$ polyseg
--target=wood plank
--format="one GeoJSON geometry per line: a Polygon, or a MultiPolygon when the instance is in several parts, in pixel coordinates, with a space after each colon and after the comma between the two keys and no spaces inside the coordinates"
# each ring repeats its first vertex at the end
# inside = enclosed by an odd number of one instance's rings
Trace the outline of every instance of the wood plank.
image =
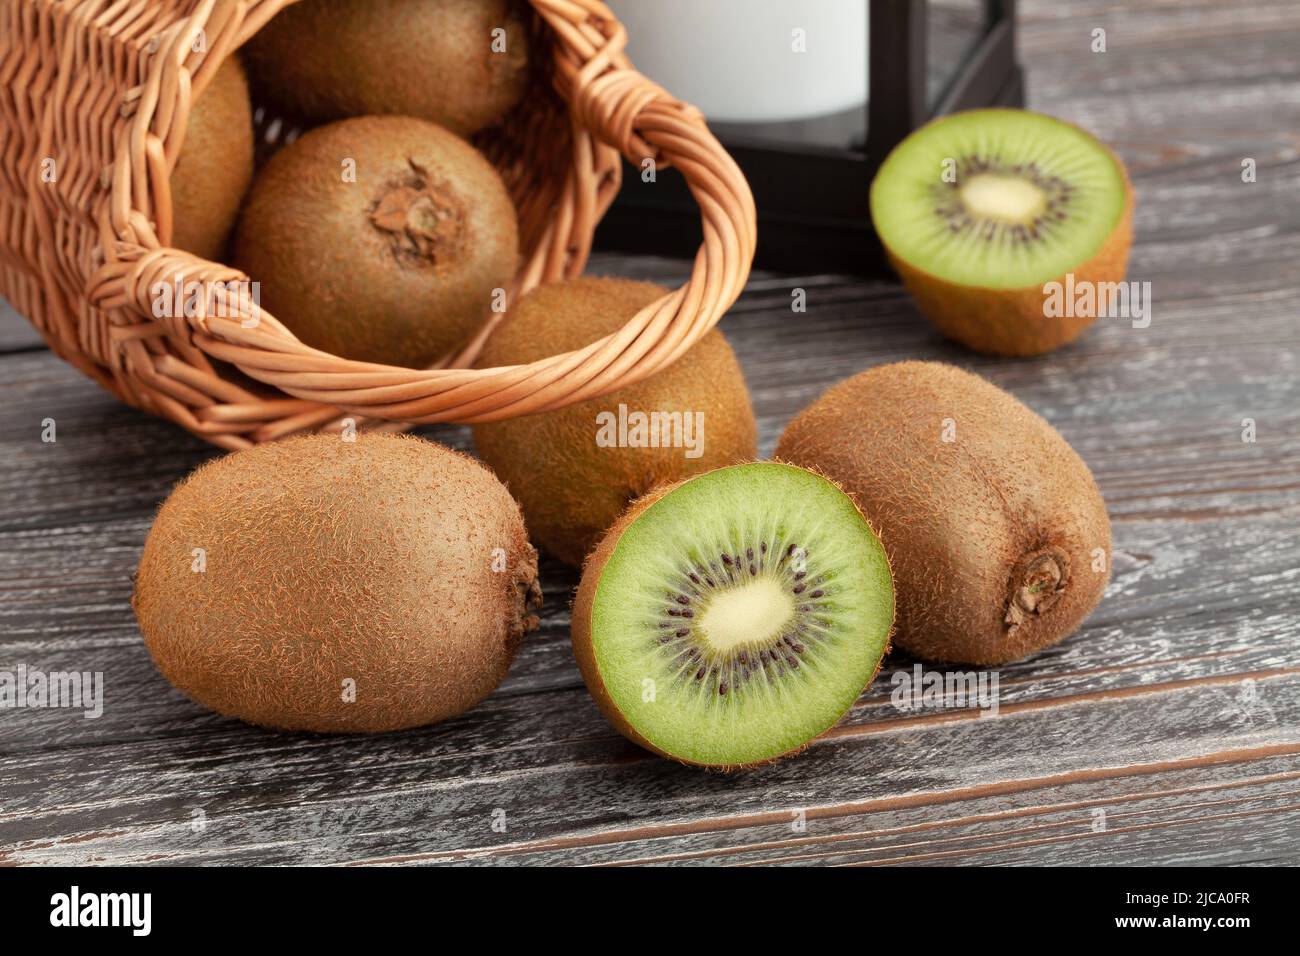
{"type": "MultiPolygon", "coordinates": [[[[1114,577],[1101,606],[1074,638],[1033,658],[999,669],[999,716],[985,719],[972,707],[906,713],[891,701],[892,677],[915,663],[897,654],[839,727],[798,758],[738,776],[706,773],[657,760],[624,741],[599,717],[571,659],[567,609],[576,574],[544,561],[542,628],[529,638],[504,685],[477,709],[437,727],[361,739],[269,733],[212,715],[168,686],[148,660],[129,609],[131,578],[154,510],[176,480],[217,451],[166,423],[126,408],[46,350],[31,326],[0,303],[0,666],[103,672],[107,704],[98,720],[62,710],[0,711],[0,863],[154,862],[753,865],[1300,863],[1300,272],[1300,59],[1300,8],[1288,0],[1223,5],[1211,0],[1033,0],[1022,4],[1020,35],[1031,105],[1090,127],[1128,161],[1138,197],[1130,278],[1153,283],[1151,327],[1104,320],[1073,345],[1038,361],[978,357],[938,337],[895,283],[837,276],[756,274],[723,325],[751,384],[762,452],[769,454],[787,420],[831,383],[871,365],[913,357],[955,362],[1007,388],[1051,421],[1093,467],[1115,525],[1114,577]],[[1092,28],[1107,29],[1108,53],[1088,52],[1092,28]],[[790,312],[792,289],[807,290],[808,313],[790,312]],[[57,420],[58,443],[40,442],[42,419],[57,420]],[[1258,182],[1241,182],[1241,158],[1257,160],[1258,182]],[[1242,442],[1242,419],[1256,421],[1257,442],[1242,442]]],[[[597,254],[589,271],[678,284],[690,273],[689,261],[597,254]]],[[[440,426],[420,433],[470,450],[467,429],[440,426]]]]}
{"type": "Polygon", "coordinates": [[[899,801],[916,806],[947,799],[1001,796],[1014,806],[1014,795],[1072,783],[1255,759],[1300,756],[1292,729],[1300,716],[1300,670],[1257,675],[1257,705],[1243,711],[1233,694],[1237,677],[1134,689],[1134,693],[1065,696],[1047,706],[1007,709],[996,719],[941,714],[914,721],[871,720],[890,706],[885,701],[857,708],[847,728],[815,745],[799,759],[728,778],[670,764],[603,733],[584,691],[564,692],[580,704],[540,710],[524,698],[496,698],[461,718],[454,741],[446,728],[382,736],[361,751],[345,738],[276,737],[239,756],[224,737],[101,746],[90,765],[76,748],[27,758],[11,791],[15,804],[0,820],[0,836],[13,862],[148,861],[181,862],[253,851],[264,862],[432,861],[513,843],[614,832],[600,840],[612,855],[643,826],[688,826],[697,831],[789,821],[793,810],[829,809],[832,815],[862,812],[899,801]],[[197,834],[188,825],[194,808],[203,810],[213,824],[197,834]],[[23,838],[29,827],[66,835],[56,840],[23,838]],[[1021,740],[1053,740],[1057,745],[1027,750],[1021,740]],[[505,813],[506,832],[492,831],[494,811],[505,813]],[[463,746],[469,738],[484,741],[478,753],[463,746]],[[725,783],[725,810],[717,804],[719,782],[725,783]],[[817,782],[824,773],[836,782],[830,791],[817,782]],[[962,757],[979,753],[976,766],[962,757]]]}

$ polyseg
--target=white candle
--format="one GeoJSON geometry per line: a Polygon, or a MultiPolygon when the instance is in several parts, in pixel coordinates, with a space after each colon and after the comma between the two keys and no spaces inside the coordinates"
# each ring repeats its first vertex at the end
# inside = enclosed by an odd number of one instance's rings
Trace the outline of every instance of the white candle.
{"type": "Polygon", "coordinates": [[[637,68],[678,97],[699,107],[709,119],[724,122],[768,122],[810,118],[862,105],[867,99],[867,0],[606,0],[629,32],[628,53],[637,68]]]}

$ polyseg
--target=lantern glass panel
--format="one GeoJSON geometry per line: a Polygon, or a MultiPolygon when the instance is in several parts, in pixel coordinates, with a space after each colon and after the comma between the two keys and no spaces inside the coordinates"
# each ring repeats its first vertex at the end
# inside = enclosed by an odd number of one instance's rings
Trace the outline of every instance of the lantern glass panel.
{"type": "Polygon", "coordinates": [[[989,27],[989,9],[985,0],[931,0],[927,5],[927,79],[926,102],[929,107],[935,106],[989,27]]]}
{"type": "MultiPolygon", "coordinates": [[[[610,0],[610,6],[628,30],[628,53],[637,67],[682,99],[699,107],[724,143],[862,150],[866,140],[869,55],[868,0],[710,0],[706,4],[693,0],[610,0]]],[[[927,104],[933,105],[950,84],[987,27],[986,0],[932,0],[927,5],[927,104]]]]}

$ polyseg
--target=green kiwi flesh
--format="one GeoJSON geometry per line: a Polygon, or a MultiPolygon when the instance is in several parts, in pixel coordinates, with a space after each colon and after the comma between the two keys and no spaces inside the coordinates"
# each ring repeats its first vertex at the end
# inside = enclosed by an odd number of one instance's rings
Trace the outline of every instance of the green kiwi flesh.
{"type": "Polygon", "coordinates": [[[307,344],[346,359],[421,368],[465,345],[489,315],[495,298],[509,284],[518,261],[518,238],[514,206],[498,174],[482,155],[460,138],[433,123],[407,117],[377,116],[345,120],[312,130],[273,155],[255,178],[232,243],[233,263],[261,285],[261,305],[307,344]]]}
{"type": "Polygon", "coordinates": [[[1020,289],[1053,281],[1091,258],[1120,223],[1127,202],[1126,173],[1108,149],[1083,130],[1054,118],[1030,111],[998,109],[957,113],[928,124],[910,136],[886,158],[871,188],[871,210],[875,227],[891,254],[936,278],[959,285],[1000,289],[1020,289]]]}
{"type": "Polygon", "coordinates": [[[809,471],[780,463],[760,462],[725,467],[655,491],[633,505],[608,534],[586,565],[573,610],[573,645],[584,677],[606,718],[630,739],[660,754],[685,763],[724,768],[762,764],[801,748],[840,720],[875,676],[887,648],[895,608],[889,565],[881,543],[852,500],[829,481],[809,471]]]}
{"type": "Polygon", "coordinates": [[[224,715],[273,728],[327,732],[382,731],[428,724],[460,714],[492,691],[502,680],[524,633],[537,625],[532,612],[540,603],[535,552],[526,539],[521,514],[505,488],[477,461],[433,443],[409,436],[362,434],[352,441],[324,434],[265,444],[206,463],[177,486],[161,507],[147,538],[136,578],[133,604],[146,646],[165,678],[194,700],[224,715]]]}
{"type": "Polygon", "coordinates": [[[290,117],[316,123],[363,115],[388,114],[412,116],[436,122],[465,137],[497,121],[522,98],[528,83],[528,31],[521,4],[510,0],[305,0],[286,7],[248,42],[245,52],[259,97],[290,117]]]}
{"type": "Polygon", "coordinates": [[[775,457],[825,473],[853,496],[888,548],[898,596],[897,647],[929,660],[995,665],[1019,659],[1058,642],[1075,630],[1100,601],[1110,574],[1111,532],[1104,501],[1086,464],[1057,431],[1016,398],[976,375],[937,362],[902,362],[872,368],[832,387],[788,425],[778,444],[775,457]]]}

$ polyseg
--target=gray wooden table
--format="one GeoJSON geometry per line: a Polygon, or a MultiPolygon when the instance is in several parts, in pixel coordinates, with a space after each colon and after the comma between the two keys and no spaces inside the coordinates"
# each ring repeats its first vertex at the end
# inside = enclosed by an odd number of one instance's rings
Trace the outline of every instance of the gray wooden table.
{"type": "MultiPolygon", "coordinates": [[[[217,717],[181,697],[150,665],[128,605],[132,575],[153,511],[175,481],[216,452],[173,426],[124,407],[56,358],[12,312],[0,316],[0,668],[103,671],[107,706],[99,720],[60,710],[0,710],[0,862],[282,863],[485,862],[919,863],[1300,863],[1300,6],[1289,0],[1111,3],[1027,2],[1020,35],[1033,106],[1093,128],[1129,162],[1138,196],[1131,278],[1154,283],[1151,327],[1104,320],[1075,345],[1038,361],[981,359],[938,338],[895,284],[821,275],[756,275],[724,325],[751,383],[766,454],[789,417],[834,381],[873,364],[913,357],[958,362],[1008,389],[1052,421],[1094,469],[1114,520],[1114,579],[1101,606],[1077,636],[1034,659],[1002,669],[1000,716],[982,720],[975,709],[902,714],[890,704],[890,674],[913,663],[894,657],[841,726],[797,759],[730,777],[681,768],[638,751],[606,726],[583,687],[569,650],[567,609],[574,575],[545,564],[546,615],[502,687],[476,710],[439,727],[363,739],[274,734],[217,717]],[[808,314],[789,312],[791,287],[808,289],[808,314]],[[58,421],[58,443],[40,442],[42,419],[58,421]],[[1090,53],[1091,30],[1106,29],[1108,52],[1090,53]],[[1255,160],[1258,182],[1242,183],[1242,160],[1255,160]],[[1241,440],[1245,418],[1255,421],[1257,441],[1241,440]]],[[[680,282],[686,262],[598,255],[590,270],[680,282]]],[[[428,436],[468,448],[464,429],[433,428],[428,436]]]]}

